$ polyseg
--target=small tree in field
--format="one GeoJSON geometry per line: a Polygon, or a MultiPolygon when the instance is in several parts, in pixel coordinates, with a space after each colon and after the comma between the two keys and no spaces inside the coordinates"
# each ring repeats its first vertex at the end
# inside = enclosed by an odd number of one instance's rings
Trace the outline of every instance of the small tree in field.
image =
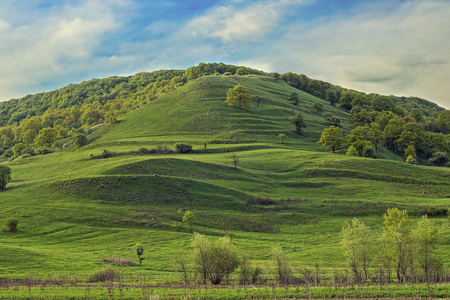
{"type": "Polygon", "coordinates": [[[0,166],[0,191],[2,191],[6,189],[7,182],[8,183],[11,179],[11,169],[9,166],[1,165],[0,166]]]}
{"type": "Polygon", "coordinates": [[[250,108],[252,97],[250,93],[249,89],[239,84],[234,87],[235,88],[230,88],[227,93],[227,98],[225,102],[230,106],[235,107],[237,107],[241,109],[246,109],[250,108]]]}
{"type": "Polygon", "coordinates": [[[341,245],[348,264],[354,275],[356,283],[365,283],[368,278],[368,270],[374,246],[371,230],[361,221],[356,218],[354,218],[350,224],[346,222],[341,232],[341,245]]]}
{"type": "Polygon", "coordinates": [[[332,126],[328,127],[330,128],[325,128],[322,133],[320,139],[317,143],[319,143],[323,146],[327,146],[327,149],[331,149],[333,154],[335,153],[335,150],[341,149],[345,144],[345,138],[344,138],[342,129],[338,127],[332,126]]]}
{"type": "Polygon", "coordinates": [[[187,231],[191,230],[194,219],[194,213],[192,211],[188,210],[183,214],[182,221],[185,225],[187,231]]]}
{"type": "Polygon", "coordinates": [[[294,105],[298,105],[299,101],[299,96],[297,92],[292,92],[289,96],[288,101],[292,103],[294,105]]]}
{"type": "Polygon", "coordinates": [[[233,159],[234,169],[237,170],[238,170],[237,168],[237,164],[240,162],[239,158],[236,153],[234,153],[231,155],[232,161],[233,159]]]}
{"type": "Polygon", "coordinates": [[[282,144],[284,144],[285,140],[287,139],[287,135],[286,135],[282,133],[277,136],[280,138],[282,144]]]}
{"type": "Polygon", "coordinates": [[[427,281],[431,278],[433,274],[437,274],[439,272],[439,268],[441,264],[440,260],[435,251],[438,246],[439,235],[439,231],[437,227],[430,222],[430,221],[425,214],[419,222],[417,228],[414,232],[414,235],[416,243],[416,248],[419,264],[423,271],[425,281],[427,281]]]}
{"type": "Polygon", "coordinates": [[[7,219],[5,222],[5,224],[7,227],[8,228],[7,231],[10,232],[14,233],[17,232],[17,228],[19,221],[17,218],[12,217],[12,218],[7,219]]]}
{"type": "Polygon", "coordinates": [[[296,133],[300,135],[302,134],[302,128],[308,127],[307,126],[300,112],[296,112],[295,116],[289,118],[289,120],[296,128],[296,133]]]}
{"type": "Polygon", "coordinates": [[[142,260],[146,259],[141,256],[144,254],[144,249],[143,245],[138,243],[139,244],[137,244],[133,247],[135,252],[138,257],[139,261],[139,265],[141,265],[142,261],[142,260]]]}

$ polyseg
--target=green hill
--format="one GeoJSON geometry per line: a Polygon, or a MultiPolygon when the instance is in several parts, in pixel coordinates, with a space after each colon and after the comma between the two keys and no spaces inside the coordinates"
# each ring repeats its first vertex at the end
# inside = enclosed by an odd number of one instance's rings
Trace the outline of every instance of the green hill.
{"type": "MultiPolygon", "coordinates": [[[[260,74],[241,76],[215,75],[192,78],[184,84],[118,117],[118,121],[107,124],[88,136],[89,145],[76,149],[70,147],[50,154],[21,158],[7,163],[12,169],[12,181],[0,196],[0,220],[15,217],[19,219],[19,230],[16,234],[0,232],[0,278],[50,277],[56,274],[84,277],[93,270],[105,265],[104,259],[114,257],[136,258],[131,247],[138,242],[144,244],[147,258],[141,266],[119,266],[122,275],[145,274],[153,282],[164,283],[176,280],[172,260],[181,255],[188,257],[192,251],[192,232],[185,232],[181,219],[184,209],[195,212],[194,231],[213,236],[220,236],[231,233],[237,247],[259,265],[271,264],[271,248],[279,244],[292,258],[296,266],[312,267],[317,263],[330,275],[334,268],[346,268],[339,245],[341,228],[344,222],[356,217],[363,219],[374,230],[381,231],[383,214],[389,206],[407,209],[415,224],[425,208],[448,206],[450,169],[406,164],[400,157],[384,148],[379,159],[332,154],[317,143],[323,129],[330,126],[323,116],[329,112],[340,118],[345,133],[351,132],[347,112],[290,85],[284,81],[260,74]],[[249,110],[241,110],[225,105],[227,89],[241,83],[261,99],[259,107],[254,102],[249,110]],[[193,145],[193,153],[148,153],[153,149],[174,149],[175,142],[193,145]],[[302,135],[298,135],[289,120],[296,112],[301,112],[307,125],[302,135]],[[297,107],[286,100],[293,91],[299,93],[300,103],[297,107]],[[255,205],[251,200],[259,197],[272,199],[271,205],[255,205]],[[320,114],[313,112],[314,103],[322,103],[326,110],[320,114]],[[235,152],[240,160],[235,171],[231,156],[235,152]],[[289,137],[282,145],[278,136],[281,132],[289,137]]],[[[443,218],[437,218],[442,224],[441,255],[449,252],[450,229],[443,218]]],[[[449,255],[444,256],[444,265],[449,266],[449,255]]]]}

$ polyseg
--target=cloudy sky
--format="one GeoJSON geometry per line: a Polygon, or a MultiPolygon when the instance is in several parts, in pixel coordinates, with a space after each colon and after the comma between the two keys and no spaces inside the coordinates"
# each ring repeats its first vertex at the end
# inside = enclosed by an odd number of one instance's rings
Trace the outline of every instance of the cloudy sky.
{"type": "Polygon", "coordinates": [[[3,0],[0,9],[0,101],[21,97],[28,94],[56,89],[71,83],[114,75],[130,75],[137,72],[164,69],[184,69],[202,62],[221,62],[238,65],[244,65],[270,72],[293,72],[361,91],[426,98],[450,109],[450,0],[416,0],[235,0],[228,1],[212,0],[3,0]]]}

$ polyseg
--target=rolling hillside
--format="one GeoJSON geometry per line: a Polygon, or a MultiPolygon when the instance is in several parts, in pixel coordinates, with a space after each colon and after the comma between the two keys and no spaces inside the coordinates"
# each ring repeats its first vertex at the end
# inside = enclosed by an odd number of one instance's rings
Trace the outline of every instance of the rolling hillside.
{"type": "MultiPolygon", "coordinates": [[[[88,136],[89,144],[78,149],[69,148],[49,154],[23,158],[7,163],[12,169],[12,181],[0,196],[0,220],[15,217],[20,220],[18,233],[0,232],[0,278],[24,278],[34,275],[40,277],[70,274],[81,277],[104,265],[103,259],[113,257],[136,258],[131,247],[138,242],[145,246],[147,259],[142,266],[119,266],[122,274],[146,274],[153,282],[164,283],[176,280],[172,260],[180,255],[190,257],[192,232],[186,232],[181,222],[181,211],[192,210],[195,214],[193,231],[213,236],[220,236],[231,233],[237,247],[259,265],[271,264],[271,248],[279,244],[292,258],[296,266],[312,267],[318,262],[325,272],[331,273],[333,268],[346,268],[339,245],[342,223],[356,217],[363,219],[374,230],[381,231],[383,214],[389,206],[407,209],[415,224],[425,208],[447,206],[450,198],[450,169],[406,164],[401,157],[385,149],[380,154],[380,160],[335,154],[320,147],[317,142],[323,129],[329,126],[323,115],[330,112],[341,118],[344,131],[349,134],[348,113],[286,83],[267,76],[251,74],[243,76],[229,76],[219,75],[194,78],[182,86],[119,117],[117,122],[106,125],[88,136]],[[239,83],[249,88],[252,95],[261,98],[260,106],[253,103],[250,109],[244,110],[228,107],[225,102],[227,90],[239,83]],[[193,153],[170,153],[140,154],[139,149],[174,148],[175,142],[193,145],[193,153]],[[307,125],[302,136],[297,135],[288,118],[296,113],[301,111],[307,125]],[[275,202],[267,206],[248,204],[256,197],[269,197],[275,202]],[[296,107],[288,102],[288,95],[294,91],[299,94],[300,104],[296,107]],[[321,115],[313,112],[313,103],[323,103],[325,110],[321,115]],[[235,152],[240,160],[235,171],[230,155],[235,152]],[[278,136],[281,132],[288,137],[282,145],[278,136]]],[[[444,255],[444,265],[449,266],[450,229],[445,218],[435,218],[441,223],[442,237],[439,252],[444,255]]]]}

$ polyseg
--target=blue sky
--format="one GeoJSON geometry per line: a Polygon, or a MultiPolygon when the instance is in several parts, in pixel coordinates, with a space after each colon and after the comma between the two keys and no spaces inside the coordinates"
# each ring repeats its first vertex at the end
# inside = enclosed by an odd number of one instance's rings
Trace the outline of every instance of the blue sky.
{"type": "Polygon", "coordinates": [[[2,0],[0,11],[0,101],[58,88],[85,80],[116,75],[130,75],[138,72],[165,69],[184,69],[202,62],[221,62],[252,67],[269,72],[293,72],[361,91],[404,96],[420,96],[450,109],[450,5],[450,1],[396,0],[288,0],[232,1],[206,0],[199,1],[185,0],[152,1],[134,0],[22,0],[2,0]]]}

